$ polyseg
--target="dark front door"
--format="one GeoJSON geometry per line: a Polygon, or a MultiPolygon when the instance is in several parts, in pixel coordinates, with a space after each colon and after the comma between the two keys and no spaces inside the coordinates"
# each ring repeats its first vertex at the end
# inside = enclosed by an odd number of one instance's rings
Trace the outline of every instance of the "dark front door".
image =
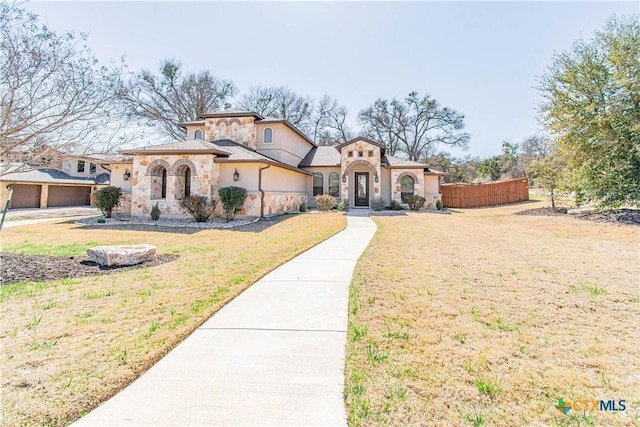
{"type": "Polygon", "coordinates": [[[355,172],[355,206],[369,206],[369,172],[355,172]]]}

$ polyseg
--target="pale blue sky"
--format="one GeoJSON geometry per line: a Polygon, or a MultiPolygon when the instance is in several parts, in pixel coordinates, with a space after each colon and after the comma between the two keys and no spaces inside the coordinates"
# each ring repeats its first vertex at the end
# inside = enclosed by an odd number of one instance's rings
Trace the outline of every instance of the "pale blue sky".
{"type": "Polygon", "coordinates": [[[356,125],[357,112],[380,98],[402,97],[413,90],[433,96],[442,104],[462,112],[466,117],[466,131],[472,134],[468,154],[484,157],[500,153],[503,140],[518,142],[537,131],[536,106],[540,101],[536,80],[551,62],[554,52],[566,51],[577,38],[590,38],[611,14],[628,15],[639,12],[639,2],[266,2],[40,2],[28,2],[25,7],[38,15],[54,29],[89,33],[88,44],[100,60],[117,59],[123,54],[131,72],[143,68],[156,70],[162,58],[178,58],[187,71],[209,70],[215,75],[233,80],[242,92],[255,85],[286,85],[298,92],[318,98],[325,94],[335,97],[350,110],[350,123],[356,125]]]}

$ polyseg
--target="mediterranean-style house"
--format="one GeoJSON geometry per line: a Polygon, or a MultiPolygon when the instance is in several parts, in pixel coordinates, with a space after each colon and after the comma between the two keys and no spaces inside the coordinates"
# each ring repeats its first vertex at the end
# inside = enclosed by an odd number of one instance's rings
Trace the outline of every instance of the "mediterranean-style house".
{"type": "Polygon", "coordinates": [[[402,203],[408,194],[419,194],[426,198],[425,208],[433,208],[440,198],[439,183],[441,172],[430,170],[426,164],[410,161],[387,155],[382,144],[360,137],[336,146],[318,146],[292,124],[285,120],[264,117],[254,112],[234,111],[203,114],[198,121],[182,123],[187,135],[184,141],[121,151],[125,157],[108,165],[111,170],[111,185],[122,187],[126,197],[119,212],[136,216],[149,215],[152,206],[158,204],[163,216],[174,217],[186,215],[179,206],[179,200],[190,193],[217,199],[220,187],[235,186],[246,188],[248,196],[240,215],[260,217],[298,210],[303,202],[315,207],[314,195],[328,194],[338,199],[346,199],[351,208],[368,207],[372,199],[380,197],[388,203],[392,200],[402,203]]]}

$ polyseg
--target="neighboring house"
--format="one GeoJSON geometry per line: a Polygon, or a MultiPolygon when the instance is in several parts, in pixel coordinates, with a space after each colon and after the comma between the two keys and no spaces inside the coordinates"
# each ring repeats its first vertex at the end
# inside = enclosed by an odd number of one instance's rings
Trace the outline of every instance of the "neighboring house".
{"type": "Polygon", "coordinates": [[[50,162],[55,165],[47,168],[35,169],[26,164],[17,163],[3,164],[0,178],[2,209],[4,209],[9,193],[8,185],[12,185],[13,193],[9,208],[13,209],[24,208],[42,208],[49,207],[90,205],[92,192],[101,187],[109,185],[109,165],[123,156],[110,154],[84,154],[86,147],[74,144],[66,147],[64,151],[56,150],[55,161],[50,162]]]}
{"type": "Polygon", "coordinates": [[[218,199],[218,189],[228,186],[244,187],[249,194],[240,215],[265,216],[298,210],[303,202],[314,208],[316,195],[329,194],[337,199],[347,199],[350,207],[368,207],[371,200],[378,197],[403,203],[408,194],[419,194],[427,199],[425,207],[433,208],[440,198],[439,178],[443,173],[431,170],[427,165],[386,155],[384,145],[364,138],[357,138],[337,146],[318,146],[286,120],[265,118],[254,112],[235,111],[203,114],[201,120],[182,124],[188,134],[185,141],[121,151],[123,155],[132,156],[131,162],[121,161],[111,164],[111,185],[123,187],[128,199],[120,209],[134,216],[148,215],[153,205],[158,204],[163,216],[184,216],[179,205],[179,200],[190,193],[218,199]]]}

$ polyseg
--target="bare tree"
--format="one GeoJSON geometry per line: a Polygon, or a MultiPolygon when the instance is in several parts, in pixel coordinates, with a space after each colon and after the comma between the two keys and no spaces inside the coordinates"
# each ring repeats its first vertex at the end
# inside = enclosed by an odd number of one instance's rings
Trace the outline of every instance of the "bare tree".
{"type": "Polygon", "coordinates": [[[236,106],[242,110],[254,111],[265,116],[278,118],[287,120],[307,135],[314,141],[323,145],[328,145],[345,141],[351,136],[351,132],[346,124],[347,109],[340,105],[338,101],[326,95],[316,102],[313,98],[299,94],[287,87],[283,86],[260,87],[251,87],[249,92],[243,95],[236,106]]]}
{"type": "Polygon", "coordinates": [[[58,34],[38,22],[37,16],[27,12],[15,4],[1,3],[0,8],[0,104],[1,172],[7,174],[57,164],[66,147],[82,144],[90,151],[103,151],[117,146],[125,141],[126,135],[121,132],[122,123],[116,95],[121,83],[122,63],[102,67],[85,44],[87,37],[69,32],[58,34]]]}
{"type": "Polygon", "coordinates": [[[265,87],[257,86],[250,88],[249,92],[243,95],[240,99],[237,105],[240,109],[256,112],[264,116],[273,117],[287,120],[304,132],[308,134],[311,129],[311,118],[313,111],[313,99],[309,97],[300,95],[285,86],[275,86],[265,87]]]}
{"type": "Polygon", "coordinates": [[[162,61],[159,76],[147,70],[143,70],[137,75],[129,80],[119,95],[127,106],[130,116],[158,128],[161,134],[175,140],[183,140],[186,135],[185,131],[179,124],[183,122],[197,120],[201,114],[230,108],[229,100],[236,92],[236,88],[232,81],[217,78],[208,71],[193,73],[182,76],[180,62],[173,59],[162,61]]]}
{"type": "Polygon", "coordinates": [[[402,100],[394,99],[390,101],[379,99],[371,106],[359,112],[359,120],[364,126],[365,135],[384,143],[390,155],[401,152],[411,160],[415,160],[432,155],[440,144],[452,146],[458,146],[466,149],[468,145],[469,134],[459,132],[464,128],[464,115],[447,107],[443,107],[434,99],[427,95],[422,98],[418,98],[418,93],[414,91],[402,100]]]}

